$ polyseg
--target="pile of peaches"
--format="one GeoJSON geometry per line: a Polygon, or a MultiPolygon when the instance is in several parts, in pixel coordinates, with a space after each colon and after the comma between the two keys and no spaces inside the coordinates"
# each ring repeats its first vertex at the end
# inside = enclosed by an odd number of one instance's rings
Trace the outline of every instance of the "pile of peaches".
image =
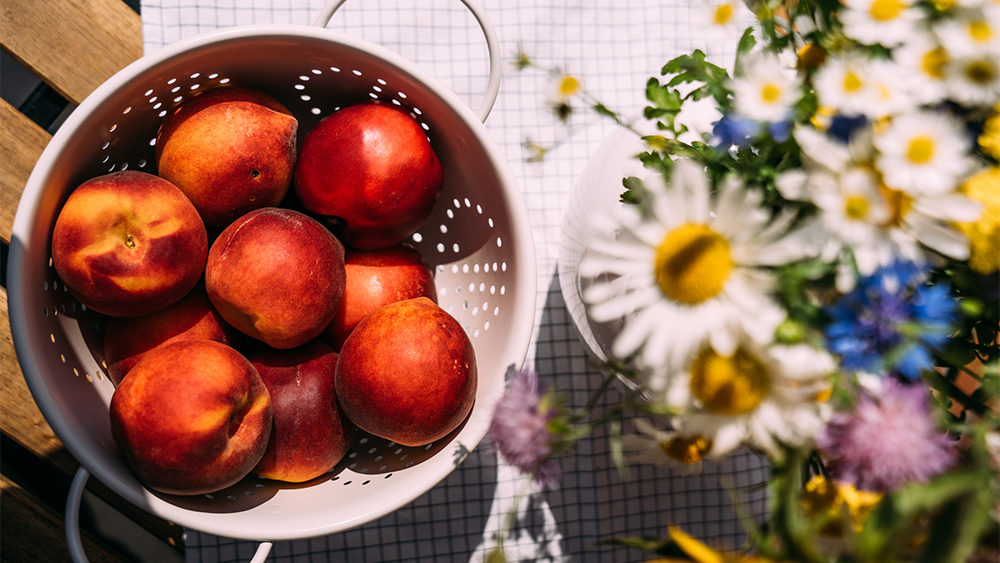
{"type": "Polygon", "coordinates": [[[112,434],[128,466],[147,488],[169,494],[205,494],[231,486],[252,472],[275,481],[306,482],[330,472],[347,452],[357,429],[405,446],[424,445],[443,438],[460,426],[472,409],[478,382],[473,345],[460,324],[438,305],[433,273],[418,251],[404,242],[427,220],[443,186],[443,167],[423,129],[410,113],[376,100],[348,106],[327,115],[298,142],[298,120],[280,103],[265,93],[233,85],[205,90],[185,100],[164,118],[155,140],[157,172],[117,171],[86,181],[72,192],[58,215],[52,237],[52,264],[70,292],[86,307],[108,317],[103,359],[115,389],[110,406],[112,434]]]}

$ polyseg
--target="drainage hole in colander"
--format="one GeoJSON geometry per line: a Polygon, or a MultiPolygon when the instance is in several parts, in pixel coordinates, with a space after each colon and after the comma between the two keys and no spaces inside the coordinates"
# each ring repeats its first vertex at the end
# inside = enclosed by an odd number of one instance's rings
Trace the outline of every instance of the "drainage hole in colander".
{"type": "Polygon", "coordinates": [[[195,79],[199,77],[200,75],[200,73],[195,73],[191,75],[190,76],[191,79],[195,79]]]}
{"type": "Polygon", "coordinates": [[[209,499],[214,499],[215,497],[211,494],[206,494],[205,497],[209,499]]]}
{"type": "Polygon", "coordinates": [[[343,484],[343,485],[347,486],[345,485],[349,485],[353,482],[351,481],[345,481],[343,484]]]}
{"type": "Polygon", "coordinates": [[[384,479],[387,479],[392,476],[392,473],[391,473],[384,475],[384,479]]]}
{"type": "Polygon", "coordinates": [[[478,274],[480,270],[480,266],[478,263],[473,265],[473,272],[478,274]]]}
{"type": "Polygon", "coordinates": [[[368,93],[369,97],[373,99],[378,99],[378,95],[375,93],[368,93]]]}
{"type": "Polygon", "coordinates": [[[43,316],[49,316],[48,309],[47,307],[43,307],[43,316]]]}
{"type": "Polygon", "coordinates": [[[249,491],[244,492],[245,496],[255,496],[254,492],[249,491]]]}
{"type": "Polygon", "coordinates": [[[362,438],[359,440],[359,444],[365,444],[368,442],[368,438],[362,438]]]}
{"type": "Polygon", "coordinates": [[[467,300],[463,302],[463,310],[468,310],[468,306],[469,304],[467,300]]]}
{"type": "Polygon", "coordinates": [[[505,286],[503,285],[501,285],[500,290],[500,295],[504,295],[505,293],[505,286]]]}
{"type": "Polygon", "coordinates": [[[227,498],[234,501],[236,500],[236,497],[232,495],[228,495],[227,498]]]}
{"type": "Polygon", "coordinates": [[[501,237],[497,237],[497,245],[498,247],[502,247],[502,239],[501,237]]]}
{"type": "Polygon", "coordinates": [[[358,76],[362,76],[362,72],[358,70],[353,70],[352,73],[358,76]]]}
{"type": "Polygon", "coordinates": [[[180,90],[180,86],[175,86],[175,87],[171,89],[171,93],[176,93],[180,90]]]}
{"type": "Polygon", "coordinates": [[[374,447],[368,450],[368,452],[369,454],[374,453],[377,451],[377,448],[374,448],[374,447]]]}
{"type": "Polygon", "coordinates": [[[454,243],[452,246],[453,252],[458,253],[460,250],[458,243],[454,243]]]}
{"type": "Polygon", "coordinates": [[[323,111],[319,108],[315,107],[310,110],[310,112],[314,115],[320,115],[322,112],[323,111]]]}
{"type": "Polygon", "coordinates": [[[311,100],[311,96],[304,94],[300,96],[300,99],[303,101],[309,101],[311,100]]]}
{"type": "Polygon", "coordinates": [[[488,223],[491,228],[495,226],[494,225],[492,218],[488,218],[488,223]]]}
{"type": "Polygon", "coordinates": [[[483,328],[484,332],[485,330],[489,330],[490,324],[490,322],[489,321],[485,321],[483,328]]]}
{"type": "Polygon", "coordinates": [[[339,68],[335,67],[330,67],[330,70],[334,72],[341,72],[341,70],[339,68]]]}
{"type": "Polygon", "coordinates": [[[370,480],[367,480],[363,482],[362,485],[366,485],[370,483],[370,480]]]}
{"type": "Polygon", "coordinates": [[[381,88],[378,86],[372,86],[372,89],[376,92],[382,92],[382,88],[381,88]]]}
{"type": "Polygon", "coordinates": [[[311,72],[316,75],[318,75],[322,74],[322,71],[317,69],[312,69],[311,72]]]}
{"type": "Polygon", "coordinates": [[[351,452],[348,457],[352,459],[358,456],[357,452],[351,452]]]}
{"type": "Polygon", "coordinates": [[[200,89],[200,84],[195,84],[191,86],[190,89],[191,90],[193,91],[198,89],[199,87],[200,89]]]}
{"type": "Polygon", "coordinates": [[[454,217],[454,213],[451,209],[447,209],[446,211],[447,217],[448,215],[449,219],[453,219],[454,217]]]}
{"type": "Polygon", "coordinates": [[[300,90],[300,91],[305,89],[305,85],[301,84],[295,84],[294,87],[296,90],[300,90]]]}
{"type": "Polygon", "coordinates": [[[445,249],[445,245],[442,243],[438,243],[437,245],[437,249],[439,253],[444,253],[445,249]]]}
{"type": "Polygon", "coordinates": [[[145,159],[139,159],[141,160],[137,163],[140,168],[144,168],[146,166],[147,162],[145,159]]]}
{"type": "Polygon", "coordinates": [[[469,292],[474,292],[476,287],[474,282],[471,282],[469,285],[469,292]]]}
{"type": "Polygon", "coordinates": [[[423,239],[422,235],[419,233],[414,233],[412,236],[413,241],[417,243],[420,243],[423,239]]]}
{"type": "Polygon", "coordinates": [[[490,295],[495,294],[496,289],[495,285],[491,285],[490,288],[490,295]]]}

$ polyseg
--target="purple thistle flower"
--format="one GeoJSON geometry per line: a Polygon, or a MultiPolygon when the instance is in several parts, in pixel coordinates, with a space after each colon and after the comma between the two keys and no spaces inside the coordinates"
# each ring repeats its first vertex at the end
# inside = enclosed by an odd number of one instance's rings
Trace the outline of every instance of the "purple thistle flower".
{"type": "Polygon", "coordinates": [[[827,467],[834,478],[854,485],[859,489],[888,492],[907,482],[924,481],[950,468],[956,461],[957,454],[954,443],[947,434],[937,429],[931,414],[926,387],[919,385],[907,385],[885,377],[878,397],[866,393],[862,395],[853,413],[838,413],[833,416],[822,433],[817,437],[817,445],[827,459],[827,467]]]}
{"type": "Polygon", "coordinates": [[[558,414],[558,410],[543,399],[543,394],[540,388],[537,374],[529,370],[519,370],[510,377],[510,372],[515,369],[512,365],[508,371],[508,386],[503,395],[498,401],[493,412],[489,433],[492,440],[505,460],[523,473],[532,475],[536,482],[550,489],[556,489],[563,474],[558,464],[548,457],[553,453],[552,445],[557,439],[549,428],[549,424],[558,414]]]}

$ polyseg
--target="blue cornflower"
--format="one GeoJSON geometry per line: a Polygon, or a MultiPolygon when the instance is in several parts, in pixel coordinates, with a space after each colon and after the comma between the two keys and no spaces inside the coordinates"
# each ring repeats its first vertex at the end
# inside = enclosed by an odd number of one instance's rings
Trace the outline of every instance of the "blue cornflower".
{"type": "Polygon", "coordinates": [[[914,263],[900,261],[876,271],[872,276],[862,279],[853,291],[827,310],[833,321],[825,330],[830,351],[838,355],[842,366],[848,369],[878,372],[884,367],[912,380],[918,378],[921,372],[932,367],[931,350],[940,346],[946,341],[957,312],[957,303],[950,295],[950,286],[944,283],[931,286],[926,284],[926,271],[914,263]]]}
{"type": "Polygon", "coordinates": [[[713,124],[713,137],[715,141],[715,148],[726,152],[733,146],[746,146],[755,138],[758,133],[760,125],[757,121],[734,114],[725,114],[721,119],[713,124]]]}
{"type": "Polygon", "coordinates": [[[838,114],[832,117],[828,131],[829,135],[846,144],[850,142],[856,132],[869,124],[868,119],[862,115],[855,116],[851,115],[838,114]]]}
{"type": "Polygon", "coordinates": [[[779,143],[783,143],[789,139],[791,135],[793,125],[794,124],[791,118],[780,121],[769,123],[767,127],[768,132],[773,139],[779,143]]]}

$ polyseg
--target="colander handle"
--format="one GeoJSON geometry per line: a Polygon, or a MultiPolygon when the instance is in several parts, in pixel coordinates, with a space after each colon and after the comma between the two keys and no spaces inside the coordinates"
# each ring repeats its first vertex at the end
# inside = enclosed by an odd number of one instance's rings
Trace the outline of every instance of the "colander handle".
{"type": "MultiPolygon", "coordinates": [[[[77,471],[72,482],[67,499],[65,514],[65,524],[68,549],[73,563],[89,563],[83,544],[80,529],[79,514],[86,483],[90,475],[82,465],[77,471]]],[[[258,548],[249,563],[263,563],[271,551],[272,543],[264,541],[258,544],[258,548]]]]}
{"type": "MultiPolygon", "coordinates": [[[[486,38],[490,65],[488,83],[484,99],[476,115],[481,121],[485,122],[493,107],[499,92],[502,69],[502,59],[498,37],[492,24],[485,12],[475,0],[461,0],[478,22],[486,38]]],[[[326,28],[334,13],[348,0],[330,0],[320,13],[313,26],[326,28]]]]}

